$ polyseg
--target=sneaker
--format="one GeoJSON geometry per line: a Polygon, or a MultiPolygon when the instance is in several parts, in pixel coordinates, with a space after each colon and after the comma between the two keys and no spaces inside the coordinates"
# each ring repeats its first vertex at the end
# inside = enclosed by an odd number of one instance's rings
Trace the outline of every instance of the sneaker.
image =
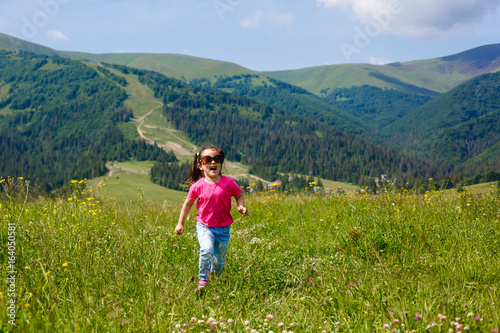
{"type": "Polygon", "coordinates": [[[208,281],[206,280],[200,280],[196,289],[194,290],[197,291],[201,291],[208,283],[208,281]]]}

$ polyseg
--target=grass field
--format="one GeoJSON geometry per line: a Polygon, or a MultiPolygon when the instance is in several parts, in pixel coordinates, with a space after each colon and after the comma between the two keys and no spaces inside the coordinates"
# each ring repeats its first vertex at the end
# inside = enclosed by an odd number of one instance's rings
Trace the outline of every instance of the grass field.
{"type": "MultiPolygon", "coordinates": [[[[195,232],[194,209],[187,222],[185,235],[173,236],[181,204],[158,203],[142,199],[135,202],[113,198],[97,198],[78,181],[73,182],[74,193],[60,199],[26,195],[27,185],[24,180],[0,180],[3,189],[0,210],[3,221],[1,232],[4,251],[0,252],[0,274],[4,282],[0,290],[1,331],[36,332],[137,332],[239,332],[243,331],[304,332],[442,332],[465,330],[472,332],[497,332],[500,322],[500,267],[499,244],[500,196],[498,190],[491,188],[488,194],[434,192],[418,195],[409,193],[376,195],[286,196],[275,192],[245,196],[252,218],[240,218],[235,211],[224,273],[212,277],[204,293],[194,293],[197,280],[198,245],[195,232]]],[[[147,169],[147,165],[137,164],[135,170],[147,169]]]]}
{"type": "Polygon", "coordinates": [[[119,200],[126,200],[132,202],[137,202],[138,200],[151,201],[160,204],[164,202],[173,203],[177,203],[182,201],[187,194],[183,192],[171,190],[151,182],[149,172],[155,162],[145,161],[143,162],[120,162],[108,163],[108,168],[112,169],[111,176],[107,175],[89,180],[87,184],[90,189],[99,197],[110,197],[119,200]]]}

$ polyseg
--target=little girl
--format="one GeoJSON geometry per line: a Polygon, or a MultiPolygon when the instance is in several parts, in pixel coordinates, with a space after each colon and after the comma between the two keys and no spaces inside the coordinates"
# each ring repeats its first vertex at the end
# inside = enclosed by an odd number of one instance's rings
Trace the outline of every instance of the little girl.
{"type": "Polygon", "coordinates": [[[184,223],[195,200],[198,199],[196,206],[198,210],[197,218],[197,235],[200,246],[199,267],[199,280],[197,292],[206,286],[211,273],[220,273],[223,269],[226,251],[230,236],[230,225],[234,222],[231,213],[231,197],[235,197],[238,211],[244,216],[249,216],[248,211],[244,204],[244,200],[241,189],[234,180],[221,174],[221,170],[224,159],[224,152],[213,145],[206,145],[195,155],[190,169],[188,182],[190,186],[188,194],[181,211],[175,233],[181,235],[184,231],[184,223]]]}

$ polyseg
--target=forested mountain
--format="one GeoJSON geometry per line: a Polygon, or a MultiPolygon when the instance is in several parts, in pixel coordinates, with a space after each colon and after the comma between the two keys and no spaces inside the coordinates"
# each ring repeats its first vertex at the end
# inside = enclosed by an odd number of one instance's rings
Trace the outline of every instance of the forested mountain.
{"type": "Polygon", "coordinates": [[[233,63],[176,54],[144,54],[134,53],[98,54],[58,51],[28,42],[0,33],[0,48],[11,50],[21,50],[48,55],[57,55],[80,60],[111,63],[155,71],[168,76],[188,81],[205,78],[213,81],[216,76],[230,76],[248,74],[261,74],[305,89],[323,98],[335,89],[356,87],[367,85],[384,89],[394,89],[402,92],[434,97],[453,88],[469,79],[482,74],[496,71],[500,69],[500,44],[482,46],[453,55],[433,59],[419,60],[401,63],[391,63],[386,65],[350,64],[330,65],[283,71],[269,71],[260,73],[233,63]]]}
{"type": "Polygon", "coordinates": [[[0,34],[0,49],[20,50],[20,53],[2,52],[2,66],[0,70],[0,134],[4,150],[0,167],[2,175],[21,175],[45,180],[45,189],[56,188],[77,175],[90,177],[104,173],[104,162],[115,159],[150,158],[159,160],[154,169],[155,181],[174,188],[180,179],[172,166],[165,172],[173,156],[143,142],[126,140],[118,125],[129,120],[131,112],[123,106],[127,96],[123,88],[128,83],[118,70],[135,75],[146,85],[154,90],[157,98],[165,103],[164,115],[176,129],[184,132],[196,145],[211,141],[223,145],[231,159],[247,163],[254,174],[271,179],[278,173],[310,174],[324,178],[362,183],[369,177],[387,173],[411,185],[432,177],[436,179],[458,172],[469,176],[498,167],[500,152],[498,142],[498,78],[494,73],[468,81],[450,92],[448,90],[477,75],[498,70],[500,66],[500,44],[481,47],[448,57],[380,66],[360,64],[325,66],[289,71],[258,73],[230,63],[178,55],[114,54],[100,55],[57,51],[0,34]],[[113,63],[105,66],[69,60],[70,58],[113,63]],[[59,57],[36,56],[21,51],[29,50],[38,54],[63,56],[59,57]],[[161,73],[181,79],[165,77],[161,73]]]}
{"type": "Polygon", "coordinates": [[[217,142],[233,160],[240,161],[250,166],[252,173],[271,180],[276,178],[278,173],[310,174],[328,179],[343,180],[356,183],[362,182],[365,177],[378,176],[382,173],[391,173],[403,184],[413,185],[424,179],[432,177],[440,178],[451,173],[450,165],[431,159],[425,159],[413,154],[402,154],[394,149],[375,144],[358,136],[343,131],[319,121],[261,103],[246,97],[207,88],[189,85],[154,72],[141,73],[142,84],[147,84],[164,103],[164,114],[174,127],[182,131],[198,144],[206,142],[217,142]]]}
{"type": "MultiPolygon", "coordinates": [[[[482,75],[470,80],[415,110],[383,129],[383,135],[400,145],[419,151],[426,151],[437,156],[441,156],[457,166],[464,163],[478,155],[483,155],[475,160],[486,170],[492,168],[500,170],[500,157],[498,146],[500,139],[500,72],[482,75]]],[[[470,162],[465,164],[470,166],[470,162]]]]}
{"type": "Polygon", "coordinates": [[[294,70],[267,72],[261,73],[274,78],[301,87],[320,96],[326,95],[334,89],[366,85],[382,88],[393,89],[409,93],[414,93],[433,97],[438,93],[446,92],[460,84],[478,75],[498,71],[500,67],[500,44],[494,44],[479,47],[453,55],[434,59],[418,60],[402,63],[392,63],[385,65],[355,64],[348,64],[321,66],[294,70]]]}
{"type": "Polygon", "coordinates": [[[191,83],[202,87],[209,87],[233,93],[251,98],[255,100],[299,115],[317,120],[347,132],[360,135],[374,141],[378,140],[362,129],[362,125],[358,123],[358,119],[336,105],[307,91],[307,90],[258,74],[242,74],[244,75],[224,76],[219,76],[214,80],[203,79],[197,80],[192,80],[191,83]]]}
{"type": "Polygon", "coordinates": [[[105,163],[110,160],[125,160],[133,157],[138,160],[154,160],[161,157],[172,162],[176,156],[146,142],[126,140],[117,125],[121,122],[127,122],[133,114],[122,104],[127,97],[125,91],[118,85],[125,83],[120,80],[116,82],[109,79],[112,75],[100,74],[94,69],[81,62],[64,58],[43,56],[23,52],[17,53],[0,50],[0,143],[2,148],[0,152],[0,177],[22,177],[36,182],[47,191],[61,187],[72,179],[90,178],[101,175],[106,171],[105,163]]]}
{"type": "Polygon", "coordinates": [[[406,93],[393,89],[383,89],[371,86],[365,85],[359,87],[341,88],[333,90],[324,98],[317,96],[302,88],[285,83],[263,75],[253,74],[246,75],[220,76],[213,80],[204,79],[192,80],[191,83],[204,87],[211,87],[249,97],[258,101],[307,117],[315,119],[350,133],[358,134],[375,142],[381,142],[376,135],[380,129],[399,119],[418,107],[423,105],[433,98],[413,93],[406,93]]]}

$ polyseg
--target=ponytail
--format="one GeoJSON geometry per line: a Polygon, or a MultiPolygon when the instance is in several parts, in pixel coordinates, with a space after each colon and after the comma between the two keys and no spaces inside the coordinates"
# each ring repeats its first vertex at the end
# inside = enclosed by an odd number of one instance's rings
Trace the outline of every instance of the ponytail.
{"type": "Polygon", "coordinates": [[[201,155],[204,150],[209,149],[213,149],[219,152],[219,153],[223,158],[223,162],[225,159],[225,155],[223,151],[214,145],[212,144],[207,144],[202,147],[199,152],[195,154],[192,162],[190,167],[188,181],[185,183],[189,185],[189,187],[203,177],[203,173],[201,169],[200,171],[199,165],[201,162],[201,155]]]}

